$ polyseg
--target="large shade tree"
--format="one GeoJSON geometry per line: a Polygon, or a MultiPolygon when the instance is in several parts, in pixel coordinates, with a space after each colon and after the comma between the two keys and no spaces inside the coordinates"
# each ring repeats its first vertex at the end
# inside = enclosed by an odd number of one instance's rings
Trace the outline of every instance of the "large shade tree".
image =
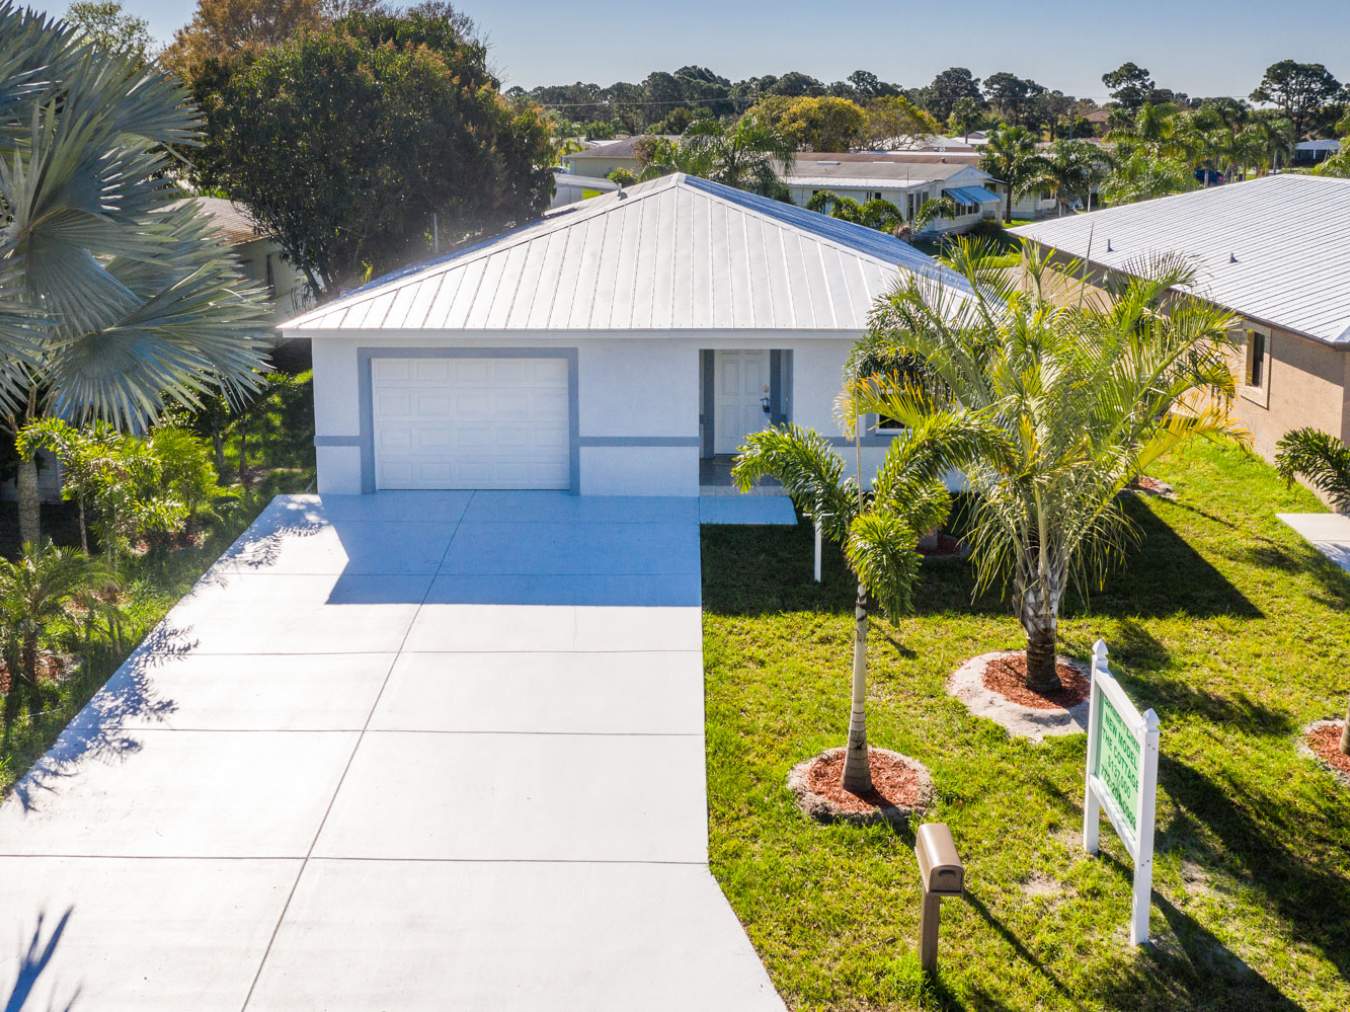
{"type": "MultiPolygon", "coordinates": [[[[195,202],[184,202],[170,175],[180,166],[174,152],[198,143],[198,118],[175,79],[142,64],[137,55],[99,50],[73,29],[7,3],[0,7],[0,274],[0,420],[12,435],[30,419],[53,413],[77,420],[99,417],[125,428],[143,428],[171,401],[189,407],[218,392],[238,400],[256,387],[264,356],[267,308],[262,292],[247,283],[211,221],[195,202]]],[[[18,463],[21,539],[39,540],[37,467],[31,459],[18,463]]]]}
{"type": "Polygon", "coordinates": [[[314,293],[322,296],[445,246],[534,216],[546,206],[552,190],[552,150],[548,124],[538,106],[507,101],[488,67],[486,45],[463,32],[461,22],[444,11],[417,8],[404,12],[356,13],[262,51],[208,59],[193,80],[194,93],[207,115],[209,142],[197,160],[198,179],[247,204],[260,224],[277,237],[289,261],[305,272],[314,293]]]}
{"type": "Polygon", "coordinates": [[[790,169],[795,159],[796,143],[792,137],[776,127],[753,116],[744,116],[733,125],[707,119],[692,124],[681,138],[675,141],[654,137],[639,147],[639,156],[643,162],[639,178],[645,181],[678,171],[766,195],[775,195],[784,190],[777,173],[779,168],[790,169]]]}
{"type": "Polygon", "coordinates": [[[960,240],[951,254],[951,265],[967,278],[976,295],[954,297],[952,290],[916,278],[879,300],[872,312],[869,342],[881,353],[913,356],[924,364],[925,397],[916,397],[906,385],[873,380],[859,396],[860,407],[912,427],[913,452],[941,452],[942,432],[933,421],[944,417],[954,429],[991,424],[998,433],[980,459],[969,465],[954,450],[949,461],[965,474],[973,494],[969,537],[980,589],[997,584],[1009,589],[1027,640],[1028,685],[1041,692],[1057,687],[1056,646],[1060,606],[1071,585],[1098,587],[1111,566],[1121,559],[1135,530],[1120,495],[1151,463],[1190,435],[1231,431],[1227,408],[1234,382],[1224,352],[1231,320],[1223,310],[1178,292],[1196,280],[1190,268],[1173,260],[1133,265],[1138,274],[1111,284],[1106,299],[1064,297],[1064,277],[1052,278],[1049,257],[1025,250],[1022,273],[986,267],[990,248],[976,241],[960,240]]]}

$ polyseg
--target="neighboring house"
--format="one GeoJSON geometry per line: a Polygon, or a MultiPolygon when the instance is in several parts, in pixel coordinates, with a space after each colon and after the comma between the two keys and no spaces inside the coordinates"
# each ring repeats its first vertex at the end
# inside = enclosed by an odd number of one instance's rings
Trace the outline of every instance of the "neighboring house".
{"type": "Polygon", "coordinates": [[[1298,167],[1308,167],[1321,163],[1339,152],[1341,147],[1339,139],[1318,139],[1300,142],[1295,145],[1293,164],[1298,167]]]}
{"type": "Polygon", "coordinates": [[[1154,255],[1180,254],[1192,259],[1199,273],[1194,293],[1233,312],[1240,319],[1234,331],[1233,367],[1239,386],[1235,415],[1252,434],[1256,450],[1270,459],[1282,434],[1309,425],[1350,442],[1350,222],[1350,181],[1289,173],[1027,225],[1012,231],[1042,246],[1085,261],[1097,281],[1113,272],[1134,273],[1154,255]]]}
{"type": "Polygon", "coordinates": [[[555,208],[617,190],[620,186],[609,179],[576,175],[560,170],[554,170],[555,189],[550,204],[550,209],[555,208]]]}
{"type": "MultiPolygon", "coordinates": [[[[562,489],[577,493],[693,496],[727,482],[730,458],[749,433],[786,420],[810,427],[846,447],[833,411],[846,360],[866,328],[870,305],[902,277],[920,274],[967,292],[965,281],[892,236],[709,181],[675,174],[576,204],[464,250],[386,276],[280,326],[284,336],[312,339],[319,490],[332,493],[455,488],[562,489]]],[[[870,429],[863,438],[865,474],[874,472],[891,437],[870,429]]]]}
{"type": "MultiPolygon", "coordinates": [[[[637,176],[643,167],[636,154],[636,144],[646,135],[635,135],[629,137],[596,144],[585,149],[563,156],[562,160],[565,171],[579,176],[603,178],[616,169],[623,168],[637,176]]],[[[679,140],[678,135],[661,135],[670,140],[679,140]]]]}
{"type": "Polygon", "coordinates": [[[794,205],[805,206],[817,192],[825,191],[863,203],[873,199],[883,199],[895,205],[907,221],[911,221],[920,208],[930,200],[948,196],[957,203],[962,213],[952,219],[937,219],[929,224],[930,231],[961,232],[984,220],[1000,220],[1003,200],[991,186],[995,181],[992,176],[967,160],[926,159],[917,161],[881,153],[851,153],[847,154],[809,153],[798,157],[790,172],[779,172],[794,205]]]}
{"type": "Polygon", "coordinates": [[[303,274],[286,260],[277,241],[263,231],[245,206],[225,199],[212,197],[192,197],[214,221],[219,232],[240,262],[245,276],[258,284],[266,287],[273,302],[272,321],[286,319],[305,308],[308,303],[306,284],[303,274]]]}

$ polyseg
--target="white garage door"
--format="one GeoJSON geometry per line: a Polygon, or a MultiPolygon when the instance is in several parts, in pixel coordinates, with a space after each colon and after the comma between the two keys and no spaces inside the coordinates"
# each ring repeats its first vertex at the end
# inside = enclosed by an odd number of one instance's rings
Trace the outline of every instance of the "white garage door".
{"type": "Polygon", "coordinates": [[[376,358],[371,361],[376,486],[383,489],[564,489],[570,486],[568,363],[561,358],[376,358]]]}

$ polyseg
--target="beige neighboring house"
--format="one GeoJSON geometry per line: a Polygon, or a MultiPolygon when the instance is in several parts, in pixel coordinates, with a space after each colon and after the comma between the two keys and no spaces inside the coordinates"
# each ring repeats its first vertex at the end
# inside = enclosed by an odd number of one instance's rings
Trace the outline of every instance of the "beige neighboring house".
{"type": "Polygon", "coordinates": [[[799,154],[790,171],[779,173],[793,203],[805,207],[816,193],[825,191],[863,203],[878,198],[894,204],[909,222],[928,201],[949,196],[961,212],[954,218],[937,218],[927,227],[936,232],[963,232],[982,221],[999,221],[1004,201],[992,187],[993,177],[968,160],[907,160],[890,153],[807,153],[799,154]]]}
{"type": "Polygon", "coordinates": [[[1239,392],[1234,408],[1238,419],[1252,434],[1255,450],[1270,460],[1281,435],[1308,425],[1350,442],[1350,180],[1297,175],[1277,175],[1026,225],[1011,231],[1041,246],[1085,262],[1096,281],[1115,273],[1137,274],[1152,256],[1180,254],[1192,261],[1199,275],[1193,293],[1235,314],[1233,365],[1239,392]]]}
{"type": "Polygon", "coordinates": [[[208,197],[195,197],[184,199],[198,202],[215,223],[219,233],[239,260],[246,277],[267,288],[273,303],[272,322],[290,318],[310,305],[304,275],[286,260],[276,239],[263,231],[245,206],[222,198],[208,197]]]}

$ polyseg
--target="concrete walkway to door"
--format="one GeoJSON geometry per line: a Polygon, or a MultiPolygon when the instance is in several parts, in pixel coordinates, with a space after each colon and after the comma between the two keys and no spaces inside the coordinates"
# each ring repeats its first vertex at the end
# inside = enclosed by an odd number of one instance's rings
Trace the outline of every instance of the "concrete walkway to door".
{"type": "Polygon", "coordinates": [[[782,1009],[765,971],[707,868],[697,499],[592,499],[545,493],[386,493],[364,497],[285,497],[275,501],[119,671],[0,808],[0,927],[11,942],[0,981],[13,1008],[252,1010],[782,1009]]]}

